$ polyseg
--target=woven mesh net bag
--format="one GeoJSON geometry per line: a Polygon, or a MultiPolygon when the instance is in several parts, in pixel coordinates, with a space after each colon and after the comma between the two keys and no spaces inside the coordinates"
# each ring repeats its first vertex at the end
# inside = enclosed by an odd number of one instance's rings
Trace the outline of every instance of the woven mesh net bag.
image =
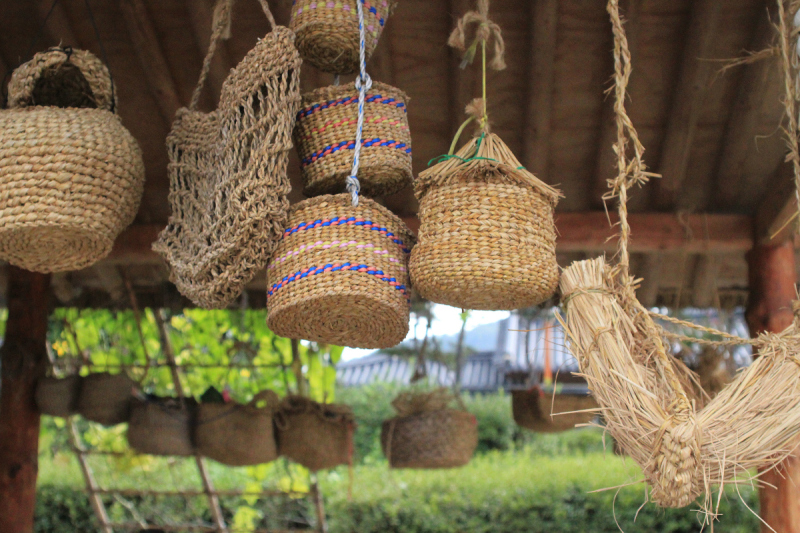
{"type": "MultiPolygon", "coordinates": [[[[346,177],[350,174],[354,145],[354,134],[358,119],[358,92],[351,84],[321,88],[304,95],[293,135],[300,159],[305,195],[310,197],[322,194],[344,193],[346,177]]],[[[407,116],[408,97],[403,91],[376,81],[365,95],[364,114],[359,173],[362,194],[371,197],[388,196],[411,184],[412,176],[411,136],[407,116]]]]}
{"type": "Polygon", "coordinates": [[[297,33],[297,45],[303,60],[323,71],[336,74],[348,74],[356,72],[359,67],[359,33],[356,1],[360,1],[364,10],[366,29],[365,52],[367,60],[377,45],[378,41],[387,19],[395,4],[394,0],[293,0],[289,27],[297,33]]]}
{"type": "Polygon", "coordinates": [[[267,269],[267,293],[268,323],[273,332],[284,337],[311,340],[337,345],[366,348],[386,348],[401,342],[407,334],[410,309],[407,265],[414,238],[407,226],[386,208],[369,199],[361,198],[357,207],[352,206],[351,195],[344,194],[315,197],[292,206],[288,225],[267,269]]]}
{"type": "Polygon", "coordinates": [[[116,105],[111,78],[108,70],[97,57],[86,51],[63,48],[54,48],[35,55],[33,59],[15,70],[8,86],[8,109],[0,110],[0,258],[25,269],[41,272],[58,272],[85,268],[106,256],[111,250],[115,238],[135,217],[143,191],[145,171],[139,146],[114,112],[116,105]]]}
{"type": "Polygon", "coordinates": [[[226,0],[216,14],[211,44],[190,107],[179,110],[168,139],[171,217],[154,248],[169,263],[172,280],[183,294],[204,308],[225,308],[266,263],[284,228],[290,185],[286,170],[295,116],[300,102],[299,87],[300,58],[294,46],[294,33],[276,25],[265,0],[261,4],[273,28],[232,71],[224,83],[218,108],[210,113],[198,112],[197,107],[213,54],[229,20],[232,0],[226,0]]]}
{"type": "Polygon", "coordinates": [[[476,417],[465,410],[462,403],[460,409],[455,409],[448,406],[454,399],[453,395],[444,388],[428,393],[405,392],[400,394],[392,403],[399,415],[384,422],[381,433],[381,447],[392,468],[451,468],[466,465],[471,459],[478,444],[478,430],[476,417]]]}

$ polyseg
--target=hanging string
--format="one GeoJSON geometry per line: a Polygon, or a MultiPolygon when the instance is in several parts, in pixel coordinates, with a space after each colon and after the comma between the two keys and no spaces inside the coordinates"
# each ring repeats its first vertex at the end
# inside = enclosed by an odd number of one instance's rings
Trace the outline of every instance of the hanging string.
{"type": "Polygon", "coordinates": [[[358,11],[360,46],[359,52],[360,60],[360,75],[355,81],[355,86],[358,91],[358,117],[352,169],[350,175],[346,179],[346,185],[347,191],[351,194],[353,207],[357,207],[358,203],[360,188],[360,184],[357,176],[359,168],[359,161],[361,148],[364,116],[364,105],[366,93],[372,86],[372,80],[366,72],[365,33],[363,8],[361,1],[356,1],[358,11]]]}

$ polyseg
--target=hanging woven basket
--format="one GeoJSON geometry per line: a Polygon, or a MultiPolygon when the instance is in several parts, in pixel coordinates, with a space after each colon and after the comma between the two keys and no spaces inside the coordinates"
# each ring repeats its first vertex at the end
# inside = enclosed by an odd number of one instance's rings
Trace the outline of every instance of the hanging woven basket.
{"type": "Polygon", "coordinates": [[[419,202],[420,229],[410,266],[413,285],[424,299],[458,308],[488,310],[511,310],[538,305],[552,297],[557,287],[559,276],[555,253],[556,231],[552,215],[560,194],[523,168],[500,138],[492,133],[471,140],[454,157],[450,157],[421,173],[415,183],[415,192],[419,202]]]}
{"type": "MultiPolygon", "coordinates": [[[[168,138],[171,216],[168,225],[153,247],[169,263],[172,280],[181,292],[198,305],[207,308],[224,308],[240,295],[246,284],[264,267],[285,226],[290,186],[286,171],[295,117],[300,102],[299,87],[300,58],[294,46],[294,33],[284,27],[276,26],[266,4],[263,0],[261,4],[274,27],[231,72],[223,85],[218,109],[210,113],[198,112],[197,107],[208,70],[203,71],[190,107],[179,110],[168,138]]],[[[206,62],[207,67],[225,27],[226,16],[218,16],[206,62]]]]}
{"type": "Polygon", "coordinates": [[[591,396],[582,394],[546,393],[539,387],[533,387],[527,390],[511,390],[512,400],[512,410],[515,423],[521,427],[543,433],[548,433],[566,431],[574,428],[579,424],[589,424],[597,415],[598,405],[591,396]]]}
{"type": "Polygon", "coordinates": [[[116,236],[133,221],[143,192],[145,173],[140,148],[114,112],[115,104],[110,75],[105,66],[89,52],[64,48],[55,48],[35,55],[32,60],[15,70],[8,87],[8,109],[0,109],[0,258],[22,268],[40,272],[57,272],[84,268],[105,257],[110,252],[116,236]]]}
{"type": "Polygon", "coordinates": [[[84,377],[82,381],[81,389],[77,404],[77,412],[86,419],[107,426],[118,424],[129,421],[130,408],[134,390],[138,385],[125,374],[95,373],[84,377]]]}
{"type": "Polygon", "coordinates": [[[354,448],[353,437],[356,425],[351,409],[347,406],[334,404],[321,404],[307,398],[298,396],[287,396],[281,403],[275,416],[275,423],[277,430],[278,453],[304,466],[312,471],[332,468],[339,465],[352,464],[354,448]]]}
{"type": "Polygon", "coordinates": [[[38,381],[35,393],[35,399],[37,407],[42,414],[52,416],[65,418],[77,413],[77,404],[81,387],[81,377],[78,375],[71,375],[63,378],[47,377],[43,378],[38,381]]]}
{"type": "Polygon", "coordinates": [[[271,462],[278,457],[277,448],[273,427],[273,413],[279,402],[277,395],[271,391],[261,391],[249,404],[227,403],[201,403],[198,410],[197,423],[195,430],[195,441],[199,453],[223,464],[234,466],[254,465],[271,462]]]}
{"type": "MultiPolygon", "coordinates": [[[[325,72],[336,74],[348,74],[356,72],[359,67],[359,33],[357,0],[293,0],[289,26],[297,35],[297,46],[304,61],[325,72]]],[[[360,0],[363,8],[366,34],[365,39],[365,55],[368,60],[376,46],[387,19],[394,7],[395,0],[360,0]]]]}
{"type": "Polygon", "coordinates": [[[398,413],[397,417],[387,420],[382,424],[381,439],[381,447],[392,468],[417,468],[426,469],[451,468],[463,466],[471,460],[478,443],[477,421],[474,415],[466,411],[447,407],[453,398],[448,391],[443,390],[432,393],[402,393],[393,403],[398,413]]]}
{"type": "MultiPolygon", "coordinates": [[[[320,88],[302,96],[302,108],[298,113],[293,135],[300,159],[305,195],[311,197],[323,194],[337,194],[345,191],[345,178],[350,175],[353,158],[354,141],[358,118],[358,92],[352,84],[320,88]]],[[[407,116],[408,96],[400,90],[383,83],[375,82],[366,93],[360,158],[359,177],[362,194],[369,197],[387,196],[404,188],[412,182],[411,136],[407,116]]]]}
{"type": "Polygon", "coordinates": [[[197,406],[193,400],[186,400],[182,403],[178,398],[163,398],[149,397],[145,400],[137,399],[133,401],[127,435],[129,446],[139,453],[162,456],[189,456],[194,455],[194,446],[192,442],[192,428],[197,406]]]}
{"type": "Polygon", "coordinates": [[[271,330],[280,336],[317,341],[335,345],[365,348],[387,348],[401,342],[407,334],[410,308],[407,264],[414,237],[406,225],[386,208],[367,198],[361,198],[357,207],[352,206],[349,193],[313,198],[292,206],[283,239],[275,251],[267,270],[268,301],[268,323],[271,330]]]}

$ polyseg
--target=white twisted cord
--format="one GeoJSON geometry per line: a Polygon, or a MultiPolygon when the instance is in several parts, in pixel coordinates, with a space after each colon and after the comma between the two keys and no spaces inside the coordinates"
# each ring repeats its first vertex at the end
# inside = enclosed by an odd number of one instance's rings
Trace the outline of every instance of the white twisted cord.
{"type": "Polygon", "coordinates": [[[357,176],[359,168],[359,162],[362,140],[362,135],[364,115],[364,104],[366,92],[372,87],[372,80],[366,72],[365,45],[365,34],[363,9],[361,0],[356,0],[359,22],[360,44],[360,75],[355,81],[355,86],[359,93],[358,100],[358,117],[353,162],[351,173],[346,179],[346,185],[347,191],[352,195],[352,204],[354,207],[358,206],[358,201],[360,188],[360,184],[357,176]]]}

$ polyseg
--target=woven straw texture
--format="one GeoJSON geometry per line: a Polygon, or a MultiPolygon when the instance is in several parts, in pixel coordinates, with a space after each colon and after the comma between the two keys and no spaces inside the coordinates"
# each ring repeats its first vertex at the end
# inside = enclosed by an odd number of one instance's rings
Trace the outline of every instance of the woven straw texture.
{"type": "Polygon", "coordinates": [[[407,334],[410,308],[407,265],[409,252],[414,243],[413,235],[399,218],[372,200],[362,197],[357,207],[352,207],[350,194],[316,197],[292,206],[289,217],[289,225],[267,268],[268,304],[268,321],[270,329],[280,336],[362,348],[383,348],[393,346],[402,341],[407,334]]]}
{"type": "Polygon", "coordinates": [[[69,59],[79,63],[64,64],[68,56],[62,51],[49,51],[35,56],[33,60],[16,70],[9,86],[9,102],[16,106],[31,106],[0,110],[0,258],[25,269],[41,272],[57,272],[84,268],[103,258],[110,252],[115,238],[135,217],[144,187],[144,166],[139,146],[117,116],[105,108],[111,105],[107,87],[110,83],[107,70],[88,52],[75,51],[69,59]],[[48,82],[37,99],[37,82],[46,78],[48,82]],[[84,73],[66,67],[88,65],[89,71],[84,73]],[[97,100],[101,107],[96,108],[93,100],[97,100]]]}
{"type": "Polygon", "coordinates": [[[450,157],[421,173],[415,183],[415,193],[420,203],[418,244],[413,251],[410,264],[412,283],[423,298],[459,308],[489,310],[524,308],[542,303],[553,295],[558,285],[558,268],[555,255],[556,232],[552,214],[560,194],[522,168],[519,162],[496,135],[490,134],[468,142],[455,157],[450,157]]]}
{"type": "Polygon", "coordinates": [[[275,418],[277,431],[278,453],[313,471],[331,468],[344,464],[352,464],[354,448],[353,437],[356,425],[351,409],[347,406],[334,404],[320,404],[307,398],[296,396],[288,396],[282,401],[275,418]]]}
{"type": "Polygon", "coordinates": [[[552,394],[546,393],[538,387],[534,387],[528,390],[512,390],[512,408],[514,420],[520,427],[543,433],[558,432],[572,429],[578,424],[587,424],[593,420],[599,412],[598,403],[589,395],[552,394]],[[574,412],[586,410],[594,410],[590,412],[574,412]]]}
{"type": "MultiPolygon", "coordinates": [[[[345,191],[345,179],[351,172],[358,115],[358,92],[352,84],[320,88],[302,96],[302,108],[298,113],[293,135],[300,159],[305,195],[311,197],[323,194],[337,194],[345,191]]],[[[400,90],[376,81],[365,95],[363,128],[358,176],[362,194],[371,197],[389,196],[412,183],[411,137],[407,117],[408,96],[400,90]]]]}
{"type": "Polygon", "coordinates": [[[82,379],[82,384],[77,406],[77,412],[86,419],[107,426],[128,422],[133,392],[137,385],[125,374],[96,373],[90,374],[82,379]]]}
{"type": "Polygon", "coordinates": [[[273,391],[263,391],[248,404],[240,404],[204,403],[199,406],[195,436],[195,442],[199,453],[226,465],[235,466],[255,465],[270,462],[276,459],[278,455],[273,425],[273,411],[277,406],[278,398],[273,391]],[[264,401],[265,406],[259,407],[259,401],[264,401]]]}
{"type": "Polygon", "coordinates": [[[429,469],[458,467],[467,464],[473,455],[478,443],[477,421],[474,415],[464,410],[449,408],[448,405],[456,399],[450,391],[442,388],[428,393],[403,392],[392,403],[399,416],[385,421],[382,426],[381,437],[381,447],[392,468],[424,468],[429,469]]]}
{"type": "Polygon", "coordinates": [[[300,102],[299,87],[300,58],[294,46],[294,34],[286,28],[276,26],[245,57],[224,82],[218,109],[208,114],[186,107],[179,110],[168,138],[171,219],[153,248],[170,264],[172,280],[183,294],[204,308],[223,308],[239,295],[245,286],[265,265],[285,226],[290,186],[286,171],[295,116],[300,102]]]}
{"type": "Polygon", "coordinates": [[[38,381],[35,393],[35,399],[37,407],[42,414],[52,416],[65,418],[77,413],[76,408],[81,386],[81,377],[77,375],[73,375],[63,378],[59,378],[49,377],[43,378],[38,381]]]}
{"type": "Polygon", "coordinates": [[[167,398],[157,398],[144,401],[136,399],[132,403],[130,420],[127,433],[127,437],[130,447],[140,453],[153,455],[168,456],[189,456],[194,455],[194,449],[191,438],[191,430],[194,420],[196,404],[188,402],[182,407],[179,399],[167,398]]]}
{"type": "MultiPolygon", "coordinates": [[[[336,74],[348,74],[356,72],[359,68],[359,30],[356,0],[293,0],[289,26],[297,35],[297,45],[303,60],[323,71],[336,74]]],[[[361,0],[364,9],[366,60],[370,57],[376,46],[387,19],[393,8],[394,0],[361,0]]]]}

